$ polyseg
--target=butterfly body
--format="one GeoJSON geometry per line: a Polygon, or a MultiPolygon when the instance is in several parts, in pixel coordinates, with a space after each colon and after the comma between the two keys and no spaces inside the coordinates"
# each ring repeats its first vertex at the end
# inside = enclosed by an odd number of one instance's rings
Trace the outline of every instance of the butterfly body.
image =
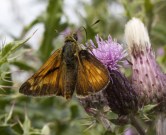
{"type": "Polygon", "coordinates": [[[77,51],[79,51],[78,48],[77,43],[75,39],[70,38],[65,40],[65,44],[62,50],[62,60],[64,68],[63,72],[66,72],[64,73],[65,75],[63,79],[65,80],[64,83],[64,92],[65,92],[64,94],[67,99],[70,99],[75,89],[76,82],[77,76],[77,70],[78,64],[78,60],[76,54],[77,56],[77,51]]]}
{"type": "Polygon", "coordinates": [[[86,96],[93,93],[98,92],[105,88],[108,85],[109,81],[109,75],[108,71],[104,65],[96,58],[86,50],[81,50],[78,45],[77,40],[77,35],[75,34],[71,34],[65,38],[65,42],[63,47],[62,48],[55,51],[41,68],[31,77],[21,86],[19,91],[24,94],[27,95],[37,96],[52,95],[62,96],[66,98],[66,99],[70,99],[72,96],[75,89],[76,91],[77,96],[82,97],[86,96]]]}

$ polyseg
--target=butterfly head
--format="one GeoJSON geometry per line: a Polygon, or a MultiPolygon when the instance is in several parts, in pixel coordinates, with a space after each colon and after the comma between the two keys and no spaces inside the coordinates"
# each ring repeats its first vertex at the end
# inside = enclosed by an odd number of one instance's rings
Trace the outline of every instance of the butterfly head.
{"type": "Polygon", "coordinates": [[[69,35],[65,37],[65,42],[71,41],[72,42],[77,42],[78,38],[77,33],[73,33],[69,34],[69,35]]]}

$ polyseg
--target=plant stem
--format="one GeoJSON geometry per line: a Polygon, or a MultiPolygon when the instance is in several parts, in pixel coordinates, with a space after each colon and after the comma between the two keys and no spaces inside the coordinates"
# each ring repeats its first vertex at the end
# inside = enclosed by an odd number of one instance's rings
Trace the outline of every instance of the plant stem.
{"type": "Polygon", "coordinates": [[[136,128],[140,135],[146,135],[145,130],[141,125],[141,124],[135,116],[134,117],[132,113],[130,116],[131,124],[136,128]]]}
{"type": "Polygon", "coordinates": [[[99,119],[99,120],[105,128],[106,130],[112,132],[113,130],[110,122],[104,114],[100,114],[99,119]]]}

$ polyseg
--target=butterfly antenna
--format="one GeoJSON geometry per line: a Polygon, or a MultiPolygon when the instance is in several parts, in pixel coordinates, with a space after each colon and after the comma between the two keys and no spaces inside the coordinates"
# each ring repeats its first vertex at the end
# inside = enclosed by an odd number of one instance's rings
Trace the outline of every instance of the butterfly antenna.
{"type": "Polygon", "coordinates": [[[83,26],[81,26],[77,31],[76,33],[80,32],[84,30],[85,32],[85,34],[86,38],[85,38],[87,41],[87,31],[85,27],[83,26]]]}
{"type": "Polygon", "coordinates": [[[95,21],[91,26],[93,26],[99,23],[101,21],[99,19],[95,21]]]}
{"type": "Polygon", "coordinates": [[[81,27],[84,29],[85,33],[85,39],[87,42],[87,31],[85,27],[83,26],[81,27]]]}

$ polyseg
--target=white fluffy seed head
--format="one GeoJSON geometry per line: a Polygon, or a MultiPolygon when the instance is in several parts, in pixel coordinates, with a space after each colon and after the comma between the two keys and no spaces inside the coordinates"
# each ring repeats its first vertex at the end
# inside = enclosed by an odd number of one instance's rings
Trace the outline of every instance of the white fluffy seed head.
{"type": "Polygon", "coordinates": [[[133,48],[135,50],[140,50],[144,51],[146,48],[150,48],[151,46],[149,36],[147,30],[144,25],[141,21],[142,20],[140,20],[136,18],[133,18],[126,24],[125,29],[125,39],[128,46],[129,53],[132,53],[133,48]]]}

